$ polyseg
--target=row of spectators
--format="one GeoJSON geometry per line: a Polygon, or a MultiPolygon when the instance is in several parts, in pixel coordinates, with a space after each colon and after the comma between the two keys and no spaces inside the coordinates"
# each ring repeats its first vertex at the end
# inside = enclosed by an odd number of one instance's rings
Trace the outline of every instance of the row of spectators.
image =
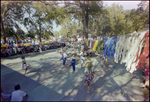
{"type": "Polygon", "coordinates": [[[35,52],[39,52],[40,50],[44,51],[52,49],[60,48],[61,46],[65,46],[65,43],[51,43],[49,44],[38,45],[26,46],[15,47],[13,46],[5,47],[1,48],[1,57],[5,57],[12,56],[20,54],[30,53],[35,52]]]}

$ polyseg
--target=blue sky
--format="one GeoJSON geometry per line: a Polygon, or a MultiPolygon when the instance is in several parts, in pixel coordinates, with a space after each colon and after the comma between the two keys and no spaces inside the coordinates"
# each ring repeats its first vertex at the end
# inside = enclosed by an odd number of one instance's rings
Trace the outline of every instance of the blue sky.
{"type": "MultiPolygon", "coordinates": [[[[119,3],[117,4],[122,5],[124,10],[134,9],[135,8],[136,9],[138,4],[142,1],[103,1],[105,6],[106,3],[108,7],[112,5],[114,3],[119,3]]],[[[53,31],[59,31],[61,28],[61,26],[58,26],[58,28],[54,22],[53,24],[53,31]]],[[[27,31],[25,27],[21,26],[22,30],[24,30],[26,32],[27,31]]]]}

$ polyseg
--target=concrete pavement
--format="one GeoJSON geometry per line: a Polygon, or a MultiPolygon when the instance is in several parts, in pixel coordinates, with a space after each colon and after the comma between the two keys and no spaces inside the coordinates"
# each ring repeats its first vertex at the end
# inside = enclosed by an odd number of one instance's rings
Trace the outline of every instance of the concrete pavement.
{"type": "Polygon", "coordinates": [[[32,68],[28,70],[27,75],[24,75],[24,70],[22,70],[21,65],[21,60],[20,58],[4,59],[1,63],[1,85],[4,89],[5,93],[10,93],[14,91],[14,87],[17,83],[21,85],[21,90],[22,90],[29,94],[30,97],[29,97],[28,101],[142,101],[144,100],[142,88],[140,88],[140,83],[142,79],[142,74],[141,70],[137,70],[134,74],[130,74],[130,73],[126,71],[124,64],[122,64],[114,63],[113,59],[109,60],[106,64],[106,68],[103,68],[103,64],[101,59],[97,57],[92,59],[92,62],[94,66],[94,70],[97,71],[95,75],[94,79],[90,86],[91,90],[91,94],[87,94],[87,87],[83,85],[83,84],[85,78],[84,73],[84,68],[81,68],[79,63],[76,66],[76,70],[74,75],[72,75],[72,68],[68,67],[66,71],[62,65],[62,61],[58,61],[57,58],[58,59],[62,56],[56,52],[50,51],[45,52],[47,53],[36,55],[28,56],[26,57],[27,63],[31,64],[33,66],[37,66],[35,67],[37,68],[33,69],[32,68]]]}

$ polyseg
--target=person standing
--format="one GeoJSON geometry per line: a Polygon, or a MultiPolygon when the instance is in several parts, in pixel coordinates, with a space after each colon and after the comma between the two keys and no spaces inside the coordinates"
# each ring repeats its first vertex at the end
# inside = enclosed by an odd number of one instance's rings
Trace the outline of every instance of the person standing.
{"type": "Polygon", "coordinates": [[[12,92],[11,101],[27,101],[27,100],[29,96],[29,95],[25,93],[25,92],[20,90],[21,88],[19,84],[14,87],[15,91],[12,92]]]}
{"type": "Polygon", "coordinates": [[[79,55],[80,55],[81,61],[81,68],[84,68],[82,67],[84,62],[84,61],[88,58],[84,57],[84,49],[81,49],[81,51],[79,55]]]}
{"type": "Polygon", "coordinates": [[[63,64],[66,70],[66,65],[67,55],[64,49],[63,51],[62,56],[63,57],[59,59],[62,60],[63,60],[63,64]]]}
{"type": "Polygon", "coordinates": [[[67,66],[72,66],[73,69],[72,74],[74,74],[75,70],[76,61],[76,57],[74,57],[78,54],[74,51],[72,51],[71,54],[72,57],[70,59],[70,64],[67,66]]]}
{"type": "Polygon", "coordinates": [[[26,64],[25,56],[23,56],[21,57],[22,61],[22,69],[25,69],[25,75],[28,69],[28,67],[34,68],[35,70],[35,67],[33,67],[29,64],[26,64]]]}

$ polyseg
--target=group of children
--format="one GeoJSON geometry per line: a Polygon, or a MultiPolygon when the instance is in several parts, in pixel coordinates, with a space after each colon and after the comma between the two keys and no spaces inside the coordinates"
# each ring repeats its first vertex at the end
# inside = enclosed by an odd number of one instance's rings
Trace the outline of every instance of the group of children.
{"type": "Polygon", "coordinates": [[[78,49],[78,55],[76,51],[72,51],[70,54],[69,51],[66,50],[69,48],[65,47],[61,47],[60,51],[56,51],[58,52],[63,56],[58,60],[63,60],[63,64],[66,70],[66,62],[68,61],[70,62],[68,66],[68,67],[71,66],[72,66],[73,69],[72,74],[74,74],[75,70],[75,66],[77,61],[77,57],[80,57],[81,63],[81,68],[83,68],[83,65],[85,61],[87,61],[85,65],[85,72],[84,70],[85,75],[86,79],[85,77],[84,85],[87,86],[88,90],[87,93],[90,93],[90,88],[89,86],[91,81],[93,80],[95,71],[93,71],[92,67],[93,67],[92,63],[89,59],[89,56],[87,56],[87,51],[84,50],[84,45],[82,44],[81,46],[80,44],[76,46],[74,45],[75,50],[77,47],[78,49]]]}
{"type": "MultiPolygon", "coordinates": [[[[77,57],[80,57],[81,63],[81,68],[83,68],[83,65],[85,61],[87,61],[85,65],[85,71],[84,71],[86,79],[85,79],[84,83],[85,87],[86,85],[88,89],[87,93],[90,93],[90,86],[89,88],[90,83],[93,79],[94,77],[94,73],[95,73],[92,68],[93,66],[91,61],[90,61],[88,56],[84,54],[86,53],[85,52],[84,47],[78,47],[78,51],[79,51],[81,52],[77,54],[77,52],[75,51],[69,52],[68,48],[63,46],[60,47],[62,48],[58,51],[56,51],[62,55],[62,57],[58,60],[63,60],[63,65],[65,68],[66,70],[66,66],[68,67],[70,67],[72,66],[73,69],[72,74],[74,74],[75,70],[76,63],[77,61],[77,57]],[[68,66],[66,64],[66,62],[70,62],[68,65],[68,66]]],[[[25,69],[25,75],[29,67],[33,68],[35,68],[30,65],[26,63],[25,56],[22,56],[22,68],[25,69]]]]}

